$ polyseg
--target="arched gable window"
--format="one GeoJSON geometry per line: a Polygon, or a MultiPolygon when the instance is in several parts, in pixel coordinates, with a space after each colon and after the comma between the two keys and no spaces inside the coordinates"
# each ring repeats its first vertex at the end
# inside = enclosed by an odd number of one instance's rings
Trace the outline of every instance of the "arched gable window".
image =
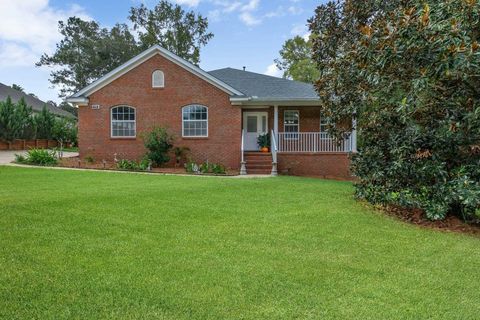
{"type": "Polygon", "coordinates": [[[164,88],[165,84],[164,74],[161,70],[157,70],[152,73],[152,87],[155,88],[164,88]]]}
{"type": "Polygon", "coordinates": [[[189,105],[182,108],[182,137],[208,137],[208,109],[206,106],[194,104],[195,105],[189,105]]]}
{"type": "Polygon", "coordinates": [[[126,105],[122,105],[111,108],[111,137],[136,137],[136,112],[135,108],[126,105]]]}

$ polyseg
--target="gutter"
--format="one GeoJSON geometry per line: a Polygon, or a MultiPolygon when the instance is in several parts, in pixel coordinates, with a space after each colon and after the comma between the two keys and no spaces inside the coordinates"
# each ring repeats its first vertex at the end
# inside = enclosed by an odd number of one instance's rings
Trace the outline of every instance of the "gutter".
{"type": "Polygon", "coordinates": [[[87,106],[89,102],[89,99],[84,97],[70,97],[65,100],[65,101],[73,104],[77,106],[87,106]]]}

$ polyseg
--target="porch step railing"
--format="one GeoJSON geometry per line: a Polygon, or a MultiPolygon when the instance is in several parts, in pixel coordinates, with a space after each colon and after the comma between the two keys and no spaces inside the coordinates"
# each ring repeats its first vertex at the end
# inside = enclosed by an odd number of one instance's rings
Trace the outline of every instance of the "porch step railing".
{"type": "Polygon", "coordinates": [[[350,152],[354,151],[354,140],[351,135],[340,141],[333,138],[327,133],[323,132],[300,132],[296,133],[282,132],[278,132],[278,152],[287,153],[321,153],[350,152]]]}

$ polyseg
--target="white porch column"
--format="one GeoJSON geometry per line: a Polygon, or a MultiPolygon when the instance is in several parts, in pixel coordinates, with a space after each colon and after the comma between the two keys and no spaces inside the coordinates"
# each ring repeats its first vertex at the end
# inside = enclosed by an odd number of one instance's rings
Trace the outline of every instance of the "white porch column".
{"type": "MultiPolygon", "coordinates": [[[[274,126],[273,131],[274,137],[270,137],[278,144],[278,109],[278,105],[274,105],[274,126]]],[[[272,150],[272,167],[271,174],[272,176],[276,176],[278,175],[277,168],[278,164],[277,163],[278,159],[277,158],[277,150],[272,150]]],[[[278,145],[277,144],[277,149],[278,147],[278,145]]]]}
{"type": "Polygon", "coordinates": [[[278,105],[275,105],[274,108],[274,132],[278,137],[278,105]]]}

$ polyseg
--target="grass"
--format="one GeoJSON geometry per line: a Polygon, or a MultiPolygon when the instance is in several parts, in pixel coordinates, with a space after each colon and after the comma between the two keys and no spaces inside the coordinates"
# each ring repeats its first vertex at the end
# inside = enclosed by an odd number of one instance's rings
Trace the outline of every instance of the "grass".
{"type": "Polygon", "coordinates": [[[417,228],[382,215],[353,200],[351,183],[298,178],[244,179],[184,177],[0,167],[0,318],[7,319],[378,319],[478,319],[480,312],[480,251],[478,238],[417,228]]]}

